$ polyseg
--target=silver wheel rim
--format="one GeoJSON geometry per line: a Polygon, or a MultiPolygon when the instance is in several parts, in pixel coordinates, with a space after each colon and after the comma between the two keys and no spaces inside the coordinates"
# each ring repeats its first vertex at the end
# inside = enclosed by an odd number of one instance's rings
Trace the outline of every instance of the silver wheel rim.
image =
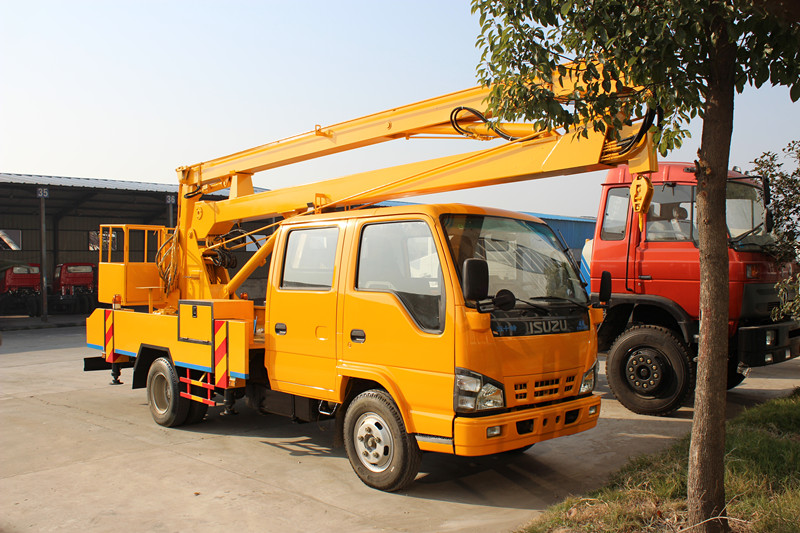
{"type": "Polygon", "coordinates": [[[391,463],[394,453],[394,444],[392,435],[387,424],[383,418],[375,413],[369,412],[361,415],[357,420],[354,431],[354,440],[356,452],[362,464],[371,471],[377,473],[385,471],[391,463]]]}
{"type": "Polygon", "coordinates": [[[171,387],[169,387],[166,376],[161,373],[159,373],[154,376],[151,386],[152,394],[152,401],[154,409],[160,414],[166,413],[171,402],[171,387]]]}

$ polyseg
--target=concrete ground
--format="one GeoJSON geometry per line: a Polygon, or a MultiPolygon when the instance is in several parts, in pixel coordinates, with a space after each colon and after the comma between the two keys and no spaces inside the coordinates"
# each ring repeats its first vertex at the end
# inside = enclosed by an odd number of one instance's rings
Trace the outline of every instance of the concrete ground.
{"type": "MultiPolygon", "coordinates": [[[[0,353],[0,531],[205,531],[209,530],[299,532],[435,531],[440,532],[470,531],[493,532],[515,530],[569,494],[579,494],[599,486],[633,455],[661,450],[690,429],[692,408],[685,408],[669,419],[632,415],[612,398],[602,373],[598,390],[604,397],[599,427],[584,433],[539,444],[518,457],[469,459],[426,453],[418,480],[404,493],[386,494],[364,486],[352,471],[342,448],[333,448],[332,423],[295,424],[277,416],[263,416],[240,405],[240,416],[220,417],[218,408],[210,410],[209,421],[182,429],[165,429],[152,422],[143,390],[130,390],[129,385],[109,386],[108,372],[82,373],[82,357],[95,354],[85,347],[84,328],[72,326],[43,329],[4,328],[0,353]]],[[[729,414],[800,386],[800,361],[755,370],[737,389],[728,393],[729,414]]],[[[125,369],[122,380],[129,381],[131,369],[125,369]]]]}

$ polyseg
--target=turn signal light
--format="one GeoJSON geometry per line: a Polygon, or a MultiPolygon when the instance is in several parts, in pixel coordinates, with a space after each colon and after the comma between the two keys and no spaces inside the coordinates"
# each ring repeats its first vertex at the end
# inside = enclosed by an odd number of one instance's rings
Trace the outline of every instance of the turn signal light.
{"type": "Polygon", "coordinates": [[[746,264],[746,279],[758,279],[761,274],[761,270],[760,265],[756,264],[746,264]]]}

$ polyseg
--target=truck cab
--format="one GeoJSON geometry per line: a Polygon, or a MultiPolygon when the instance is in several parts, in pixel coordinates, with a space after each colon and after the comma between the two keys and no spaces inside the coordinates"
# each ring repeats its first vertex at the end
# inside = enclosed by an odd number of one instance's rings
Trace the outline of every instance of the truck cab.
{"type": "Polygon", "coordinates": [[[41,303],[39,298],[41,294],[41,277],[39,264],[17,264],[9,265],[0,274],[0,311],[6,314],[23,311],[32,316],[38,316],[41,312],[41,303]]]}
{"type": "Polygon", "coordinates": [[[91,263],[63,263],[55,266],[52,286],[48,299],[48,306],[54,310],[70,313],[88,313],[96,307],[97,299],[96,266],[91,263]]]}
{"type": "Polygon", "coordinates": [[[73,296],[82,293],[86,294],[96,292],[96,286],[95,273],[96,268],[94,264],[90,263],[66,263],[56,265],[53,279],[52,292],[56,294],[73,296]]]}
{"type": "MultiPolygon", "coordinates": [[[[698,340],[700,275],[696,201],[697,183],[693,165],[688,163],[661,163],[657,172],[651,175],[653,194],[649,209],[643,216],[641,226],[629,200],[632,175],[625,166],[610,170],[603,186],[594,240],[585,249],[583,272],[589,271],[592,292],[599,287],[600,273],[605,270],[612,274],[612,304],[599,333],[599,348],[608,352],[607,372],[611,388],[621,402],[635,412],[664,415],[680,407],[692,392],[698,340]]],[[[748,368],[777,363],[796,357],[800,350],[800,325],[792,320],[771,321],[771,311],[780,304],[774,284],[783,277],[769,250],[775,238],[767,229],[761,181],[730,170],[728,177],[726,210],[729,241],[729,388],[741,383],[748,368]]]]}

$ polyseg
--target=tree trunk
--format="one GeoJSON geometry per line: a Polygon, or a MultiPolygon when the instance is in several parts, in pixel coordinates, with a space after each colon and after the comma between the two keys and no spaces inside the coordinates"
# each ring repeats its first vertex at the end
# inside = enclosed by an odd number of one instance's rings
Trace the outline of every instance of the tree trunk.
{"type": "Polygon", "coordinates": [[[713,73],[708,80],[701,146],[697,165],[698,191],[697,197],[700,261],[700,336],[694,416],[689,457],[687,499],[690,524],[696,525],[692,532],[719,532],[728,530],[725,507],[724,468],[725,442],[725,413],[728,342],[729,274],[725,202],[727,173],[733,122],[735,44],[729,43],[723,23],[714,29],[719,37],[715,56],[708,58],[713,64],[713,73]]]}

